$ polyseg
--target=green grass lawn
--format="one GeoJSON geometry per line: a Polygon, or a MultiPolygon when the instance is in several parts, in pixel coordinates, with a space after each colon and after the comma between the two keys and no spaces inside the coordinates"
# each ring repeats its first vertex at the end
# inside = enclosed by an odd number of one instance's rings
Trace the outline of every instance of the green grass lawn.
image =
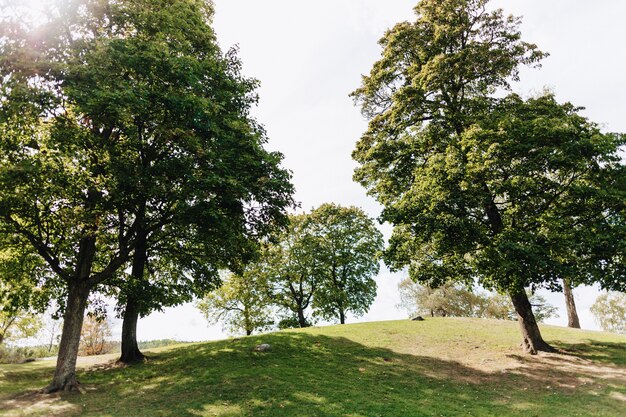
{"type": "Polygon", "coordinates": [[[436,318],[421,322],[401,321],[369,323],[288,331],[244,338],[150,350],[150,361],[131,368],[101,367],[84,368],[78,375],[87,393],[43,395],[35,391],[48,383],[54,363],[45,361],[21,365],[0,365],[0,415],[5,416],[272,416],[526,416],[626,416],[626,336],[542,326],[544,337],[566,353],[526,356],[518,349],[519,333],[516,323],[492,320],[436,318]],[[271,352],[253,352],[258,343],[270,343],[271,352]]]}

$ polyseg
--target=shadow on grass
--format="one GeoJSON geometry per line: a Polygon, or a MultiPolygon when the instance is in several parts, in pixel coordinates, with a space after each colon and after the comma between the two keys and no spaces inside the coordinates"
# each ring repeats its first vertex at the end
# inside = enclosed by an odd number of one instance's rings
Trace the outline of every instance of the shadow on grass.
{"type": "MultiPolygon", "coordinates": [[[[84,373],[79,377],[89,392],[84,396],[61,395],[63,415],[100,416],[277,416],[410,416],[459,415],[502,416],[622,415],[626,402],[619,400],[619,395],[626,395],[626,374],[620,388],[613,380],[603,381],[604,376],[565,367],[558,368],[529,357],[519,357],[521,367],[497,373],[486,373],[463,365],[458,362],[398,353],[387,349],[367,347],[344,338],[285,332],[179,348],[152,356],[148,363],[122,369],[95,370],[84,373]],[[269,343],[272,347],[270,352],[253,352],[257,343],[269,343]]],[[[20,406],[17,401],[4,408],[10,410],[20,406]]]]}
{"type": "Polygon", "coordinates": [[[569,354],[579,357],[598,362],[617,365],[620,366],[626,366],[626,343],[607,342],[603,342],[587,339],[586,343],[569,343],[557,342],[552,344],[569,354]]]}

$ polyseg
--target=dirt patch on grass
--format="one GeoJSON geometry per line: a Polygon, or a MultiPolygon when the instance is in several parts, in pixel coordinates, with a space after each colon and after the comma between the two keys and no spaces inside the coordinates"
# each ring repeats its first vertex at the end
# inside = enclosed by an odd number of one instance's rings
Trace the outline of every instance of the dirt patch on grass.
{"type": "Polygon", "coordinates": [[[74,415],[80,412],[80,406],[62,401],[63,393],[43,394],[38,391],[29,391],[4,399],[0,403],[0,412],[4,416],[9,417],[15,415],[43,415],[51,417],[74,415]]]}

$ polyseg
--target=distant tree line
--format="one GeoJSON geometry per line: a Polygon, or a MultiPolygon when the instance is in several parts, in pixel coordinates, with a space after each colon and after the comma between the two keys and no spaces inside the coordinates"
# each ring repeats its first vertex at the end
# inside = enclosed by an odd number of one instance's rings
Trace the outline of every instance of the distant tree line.
{"type": "MultiPolygon", "coordinates": [[[[399,306],[409,313],[413,317],[420,315],[425,315],[433,317],[464,317],[487,318],[506,320],[517,320],[517,316],[513,306],[508,298],[502,294],[486,292],[475,287],[465,287],[459,284],[448,284],[435,288],[431,288],[416,283],[409,279],[405,279],[399,285],[401,302],[399,306]]],[[[537,321],[542,322],[550,318],[558,316],[556,307],[549,304],[542,296],[530,293],[528,297],[537,321]]]]}

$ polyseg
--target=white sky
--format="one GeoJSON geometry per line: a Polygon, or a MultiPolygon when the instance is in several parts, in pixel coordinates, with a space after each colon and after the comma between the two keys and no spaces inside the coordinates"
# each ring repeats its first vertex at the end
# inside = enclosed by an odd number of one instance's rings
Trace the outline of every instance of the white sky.
{"type": "MultiPolygon", "coordinates": [[[[261,80],[260,103],[253,114],[266,128],[270,139],[269,148],[285,154],[284,166],[293,171],[297,199],[306,211],[325,202],[360,206],[373,217],[379,216],[379,207],[351,177],[355,165],[350,156],[356,142],[367,126],[348,94],[360,85],[360,75],[368,72],[381,53],[377,42],[386,29],[403,20],[412,20],[415,0],[215,0],[216,14],[214,25],[223,50],[238,44],[245,74],[261,80]]],[[[517,92],[526,96],[549,86],[560,100],[586,107],[585,115],[604,126],[606,130],[626,132],[626,57],[624,53],[626,4],[623,0],[603,0],[591,2],[587,0],[494,0],[491,6],[504,8],[505,12],[524,16],[522,28],[524,40],[535,43],[550,55],[539,70],[523,70],[521,82],[513,88],[517,92]]],[[[191,304],[140,319],[138,330],[139,340],[170,338],[182,340],[204,340],[224,337],[218,326],[209,327],[191,304]]],[[[377,279],[379,292],[369,314],[359,320],[404,319],[407,315],[394,307],[399,301],[397,286],[404,274],[391,274],[383,268],[377,279]]],[[[597,329],[588,309],[599,292],[592,288],[579,288],[575,291],[582,327],[597,329]]],[[[560,318],[551,320],[551,324],[566,325],[563,295],[545,293],[549,301],[560,309],[560,318]]],[[[119,334],[120,324],[116,322],[115,332],[119,334]]]]}

